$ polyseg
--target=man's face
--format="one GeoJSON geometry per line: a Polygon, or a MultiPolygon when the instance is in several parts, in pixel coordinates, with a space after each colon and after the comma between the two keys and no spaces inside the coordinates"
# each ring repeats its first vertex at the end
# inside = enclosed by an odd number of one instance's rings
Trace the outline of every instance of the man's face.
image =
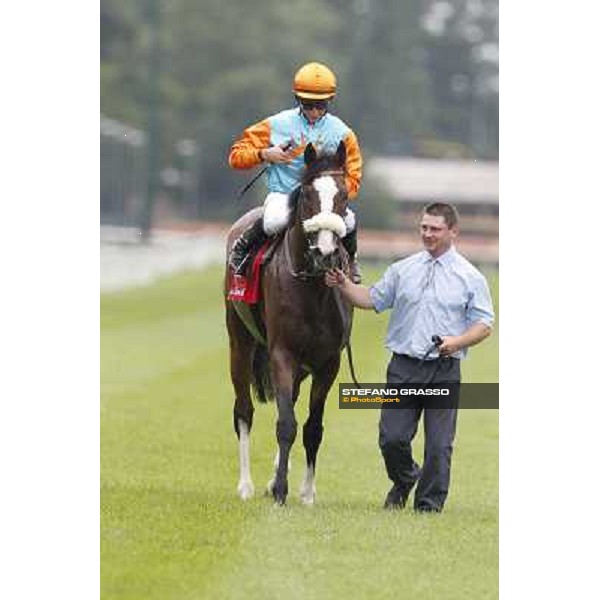
{"type": "Polygon", "coordinates": [[[307,120],[312,124],[319,120],[327,112],[328,106],[328,100],[306,100],[302,99],[300,102],[302,112],[307,120]]]}
{"type": "Polygon", "coordinates": [[[457,234],[457,227],[449,228],[443,216],[430,215],[425,213],[422,217],[420,225],[421,235],[422,241],[425,248],[432,256],[437,257],[441,255],[449,249],[457,234]]]}

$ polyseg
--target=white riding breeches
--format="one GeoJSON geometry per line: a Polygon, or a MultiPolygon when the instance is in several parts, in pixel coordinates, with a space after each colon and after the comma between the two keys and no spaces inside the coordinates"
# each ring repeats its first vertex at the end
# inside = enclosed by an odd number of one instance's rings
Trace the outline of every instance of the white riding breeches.
{"type": "Polygon", "coordinates": [[[267,235],[273,235],[283,230],[286,226],[290,217],[289,196],[288,194],[277,192],[270,192],[267,196],[264,202],[263,225],[264,230],[267,235]]]}
{"type": "MultiPolygon", "coordinates": [[[[287,226],[290,216],[289,195],[284,193],[276,192],[270,192],[267,196],[264,202],[263,227],[266,234],[270,236],[280,232],[287,226]]],[[[346,226],[346,235],[352,231],[356,225],[356,220],[354,212],[348,207],[343,218],[346,226]]]]}

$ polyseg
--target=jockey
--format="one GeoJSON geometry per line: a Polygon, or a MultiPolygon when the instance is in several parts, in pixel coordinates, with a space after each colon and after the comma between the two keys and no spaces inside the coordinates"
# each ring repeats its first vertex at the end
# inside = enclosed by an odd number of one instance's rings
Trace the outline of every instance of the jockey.
{"type": "MultiPolygon", "coordinates": [[[[346,185],[350,200],[358,195],[362,174],[362,159],[356,135],[342,120],[328,112],[329,104],[336,94],[336,77],[328,67],[319,63],[314,62],[303,65],[295,74],[293,88],[297,107],[280,112],[248,127],[232,146],[229,156],[229,165],[236,169],[248,169],[267,162],[267,183],[269,192],[265,200],[263,217],[250,226],[233,244],[229,264],[237,275],[242,273],[252,250],[260,245],[270,236],[280,232],[288,225],[290,213],[289,196],[300,184],[304,168],[303,154],[307,144],[311,142],[320,153],[334,153],[340,141],[344,141],[346,148],[346,185]]],[[[356,222],[354,212],[348,208],[344,220],[348,231],[342,241],[350,257],[350,278],[358,283],[361,279],[356,257],[357,245],[356,222]]]]}

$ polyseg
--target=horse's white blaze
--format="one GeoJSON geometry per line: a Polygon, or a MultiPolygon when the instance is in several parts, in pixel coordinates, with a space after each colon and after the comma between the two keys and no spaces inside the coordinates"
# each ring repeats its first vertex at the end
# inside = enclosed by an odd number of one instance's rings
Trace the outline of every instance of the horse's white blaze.
{"type": "Polygon", "coordinates": [[[336,248],[333,232],[329,230],[321,230],[318,235],[317,241],[317,245],[322,255],[326,256],[334,252],[336,248]]]}
{"type": "Polygon", "coordinates": [[[249,435],[248,426],[242,419],[238,420],[239,436],[240,477],[237,489],[237,491],[243,501],[253,496],[254,492],[254,486],[251,478],[250,471],[249,435]]]}
{"type": "Polygon", "coordinates": [[[300,497],[302,502],[307,505],[313,505],[315,500],[316,492],[315,477],[315,473],[314,464],[306,467],[305,475],[300,490],[300,497]]]}
{"type": "Polygon", "coordinates": [[[321,213],[329,213],[333,212],[334,198],[338,191],[338,189],[334,179],[330,176],[325,176],[315,179],[314,184],[313,184],[319,195],[320,203],[321,213]]]}
{"type": "Polygon", "coordinates": [[[320,228],[317,240],[317,245],[322,255],[326,256],[332,253],[336,248],[333,232],[334,230],[340,235],[340,224],[337,219],[331,218],[339,215],[333,215],[334,199],[338,189],[334,179],[330,175],[317,178],[314,182],[314,187],[319,194],[320,206],[320,212],[317,220],[321,226],[325,225],[325,228],[320,228]]]}

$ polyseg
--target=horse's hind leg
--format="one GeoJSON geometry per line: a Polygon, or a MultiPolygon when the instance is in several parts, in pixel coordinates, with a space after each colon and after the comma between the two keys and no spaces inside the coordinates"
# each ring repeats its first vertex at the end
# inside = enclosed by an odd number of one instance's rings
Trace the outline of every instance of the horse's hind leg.
{"type": "Polygon", "coordinates": [[[237,491],[242,500],[250,498],[255,493],[250,471],[250,438],[254,409],[252,402],[250,390],[251,380],[251,369],[255,346],[255,341],[248,332],[236,313],[234,308],[228,303],[226,310],[226,319],[230,345],[230,372],[235,394],[235,401],[233,411],[234,428],[239,441],[239,457],[240,473],[237,491]]]}
{"type": "Polygon", "coordinates": [[[323,416],[326,398],[339,369],[340,357],[336,356],[325,368],[314,374],[310,393],[309,416],[303,428],[303,440],[306,456],[306,471],[300,490],[300,497],[302,502],[307,505],[314,504],[316,493],[316,461],[323,434],[323,416]]]}

